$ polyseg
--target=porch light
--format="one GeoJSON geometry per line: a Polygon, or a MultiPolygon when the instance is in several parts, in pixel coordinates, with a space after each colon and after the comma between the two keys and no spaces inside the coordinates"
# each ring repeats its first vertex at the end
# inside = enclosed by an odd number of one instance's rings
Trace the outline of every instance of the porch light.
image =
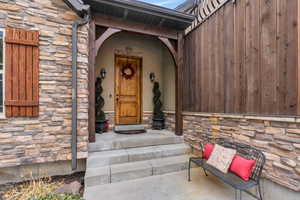
{"type": "Polygon", "coordinates": [[[150,76],[150,81],[153,82],[154,82],[155,78],[155,73],[153,72],[151,72],[149,78],[150,76]]]}
{"type": "Polygon", "coordinates": [[[100,72],[100,76],[102,80],[103,79],[106,77],[106,71],[103,67],[100,72]]]}

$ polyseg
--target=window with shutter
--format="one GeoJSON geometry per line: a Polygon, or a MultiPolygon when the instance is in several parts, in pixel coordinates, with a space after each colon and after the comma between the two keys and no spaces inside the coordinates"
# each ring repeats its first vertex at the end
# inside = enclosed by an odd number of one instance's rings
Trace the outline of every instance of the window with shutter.
{"type": "Polygon", "coordinates": [[[5,105],[5,109],[6,117],[34,117],[38,116],[39,108],[39,50],[38,46],[39,42],[39,33],[35,31],[28,31],[20,29],[11,28],[7,28],[5,35],[5,105]]]}

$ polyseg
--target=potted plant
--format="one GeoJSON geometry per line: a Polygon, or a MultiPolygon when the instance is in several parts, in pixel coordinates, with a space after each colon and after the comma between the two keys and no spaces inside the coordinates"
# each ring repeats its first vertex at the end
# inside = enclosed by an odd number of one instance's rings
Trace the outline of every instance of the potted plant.
{"type": "Polygon", "coordinates": [[[159,83],[155,81],[154,83],[153,90],[153,95],[154,93],[153,100],[154,107],[153,114],[153,121],[152,128],[155,130],[161,130],[165,128],[165,119],[164,114],[162,110],[162,103],[160,99],[161,95],[161,93],[159,89],[159,83]]]}
{"type": "Polygon", "coordinates": [[[96,133],[100,133],[107,132],[108,128],[108,120],[106,120],[104,111],[102,110],[104,106],[104,102],[105,103],[103,98],[101,95],[103,91],[102,84],[102,82],[103,78],[99,78],[99,76],[96,80],[95,89],[96,94],[95,95],[95,115],[96,123],[95,125],[96,133]]]}

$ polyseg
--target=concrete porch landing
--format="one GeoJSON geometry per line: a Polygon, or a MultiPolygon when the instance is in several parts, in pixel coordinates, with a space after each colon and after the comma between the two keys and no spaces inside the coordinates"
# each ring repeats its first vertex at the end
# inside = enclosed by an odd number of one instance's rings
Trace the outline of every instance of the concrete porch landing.
{"type": "MultiPolygon", "coordinates": [[[[139,179],[105,185],[90,187],[85,191],[84,200],[98,200],[102,199],[113,200],[234,200],[235,193],[233,189],[210,174],[207,178],[201,169],[197,168],[191,170],[192,182],[187,182],[187,170],[156,176],[147,177],[139,179]]],[[[299,193],[294,191],[289,190],[269,181],[262,178],[263,200],[299,200],[299,193]]],[[[255,199],[244,193],[243,194],[243,200],[253,200],[255,199]]]]}
{"type": "Polygon", "coordinates": [[[125,149],[138,147],[142,147],[158,145],[173,144],[183,143],[183,136],[176,136],[173,132],[165,130],[154,130],[148,129],[146,133],[138,134],[117,134],[113,132],[109,132],[101,134],[96,134],[96,142],[89,144],[89,152],[109,151],[110,150],[125,149]]]}
{"type": "MultiPolygon", "coordinates": [[[[84,200],[97,200],[101,199],[118,200],[234,200],[234,190],[221,182],[212,176],[205,176],[200,169],[192,169],[192,182],[187,182],[187,171],[184,171],[167,174],[139,179],[99,186],[89,187],[85,193],[84,200]]],[[[252,199],[243,194],[243,200],[248,200],[252,199]]]]}

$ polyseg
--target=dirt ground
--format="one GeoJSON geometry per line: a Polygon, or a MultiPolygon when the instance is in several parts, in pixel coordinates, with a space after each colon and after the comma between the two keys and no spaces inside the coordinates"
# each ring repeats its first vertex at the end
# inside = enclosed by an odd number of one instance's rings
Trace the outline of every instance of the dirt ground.
{"type": "MultiPolygon", "coordinates": [[[[50,177],[53,182],[57,181],[61,181],[67,184],[73,182],[73,181],[77,181],[81,183],[82,185],[81,189],[80,190],[80,195],[83,196],[84,185],[83,184],[84,176],[84,172],[79,172],[71,175],[59,176],[50,177]]],[[[2,185],[0,185],[0,200],[4,200],[3,197],[4,193],[10,189],[18,186],[27,182],[29,181],[23,181],[25,182],[14,183],[10,183],[2,185]]]]}

